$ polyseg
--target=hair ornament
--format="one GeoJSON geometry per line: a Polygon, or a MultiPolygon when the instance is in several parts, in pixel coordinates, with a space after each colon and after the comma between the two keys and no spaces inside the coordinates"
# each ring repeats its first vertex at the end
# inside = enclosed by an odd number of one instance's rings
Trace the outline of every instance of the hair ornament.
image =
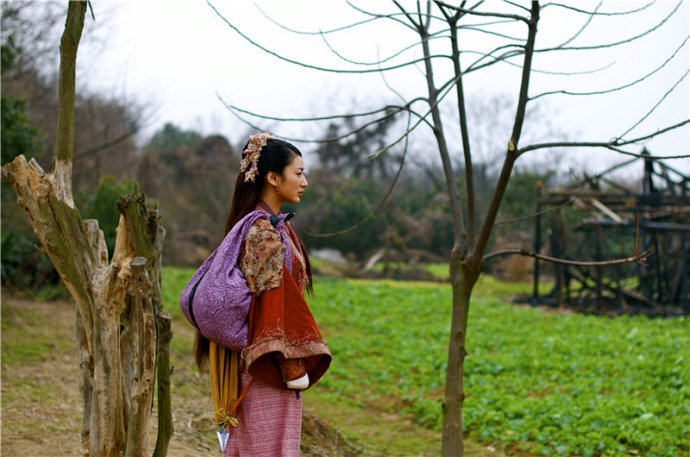
{"type": "Polygon", "coordinates": [[[243,152],[246,156],[241,160],[240,167],[240,172],[244,172],[245,174],[244,182],[251,181],[253,183],[258,172],[258,161],[260,157],[261,150],[266,144],[268,140],[274,137],[267,132],[251,135],[247,146],[243,152]]]}

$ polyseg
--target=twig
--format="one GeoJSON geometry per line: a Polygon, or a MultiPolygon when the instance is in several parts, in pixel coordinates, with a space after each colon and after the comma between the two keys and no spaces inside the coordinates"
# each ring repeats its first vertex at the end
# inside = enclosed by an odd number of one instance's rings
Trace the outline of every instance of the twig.
{"type": "MultiPolygon", "coordinates": [[[[385,203],[387,201],[393,190],[403,169],[405,160],[407,154],[409,141],[409,136],[405,138],[405,144],[399,167],[393,180],[386,193],[377,206],[372,212],[359,222],[345,229],[334,232],[317,234],[315,233],[306,232],[308,235],[316,237],[330,237],[348,233],[356,229],[375,216],[385,203]]],[[[408,129],[411,121],[411,114],[408,114],[408,129]]]]}
{"type": "Polygon", "coordinates": [[[592,12],[576,8],[572,6],[558,3],[551,2],[544,5],[542,8],[545,8],[551,6],[561,7],[562,8],[571,10],[579,13],[586,14],[592,16],[596,15],[601,16],[607,16],[626,15],[636,13],[642,11],[657,2],[655,0],[637,9],[620,12],[600,12],[596,11],[592,12]]]}
{"type": "Polygon", "coordinates": [[[661,27],[664,24],[675,14],[683,2],[684,1],[680,0],[671,13],[654,26],[638,35],[619,41],[605,44],[588,46],[564,47],[556,47],[540,49],[535,49],[535,52],[542,53],[540,52],[562,51],[566,50],[570,51],[587,50],[601,49],[613,47],[632,42],[649,34],[661,27]]]}
{"type": "Polygon", "coordinates": [[[601,6],[604,0],[600,0],[595,9],[594,13],[589,15],[585,23],[577,32],[564,42],[557,47],[563,47],[574,41],[577,37],[581,35],[586,28],[590,25],[594,17],[601,6]]]}
{"type": "Polygon", "coordinates": [[[130,138],[138,132],[139,128],[135,128],[134,130],[125,133],[118,137],[114,139],[101,144],[101,145],[94,147],[78,153],[74,155],[74,160],[77,160],[99,152],[125,141],[130,138]]]}
{"type": "Polygon", "coordinates": [[[671,92],[673,92],[680,83],[687,77],[690,72],[689,68],[683,75],[658,101],[647,113],[632,126],[627,130],[623,134],[619,135],[619,139],[623,137],[639,125],[649,116],[655,111],[671,92]]]}
{"type": "Polygon", "coordinates": [[[476,11],[471,9],[467,9],[448,4],[442,1],[435,0],[435,4],[460,12],[471,15],[478,16],[484,16],[502,18],[511,19],[521,21],[527,24],[531,21],[527,18],[522,16],[510,14],[491,12],[484,12],[476,11]]]}
{"type": "Polygon", "coordinates": [[[578,266],[604,266],[617,265],[632,262],[645,266],[644,260],[652,254],[651,249],[640,254],[636,254],[629,257],[604,261],[577,261],[557,258],[540,254],[521,248],[507,249],[493,252],[484,256],[482,261],[486,261],[496,257],[508,255],[519,255],[536,258],[558,264],[578,266]]]}
{"type": "Polygon", "coordinates": [[[649,139],[667,132],[684,126],[690,123],[690,118],[678,123],[657,131],[651,134],[646,135],[629,140],[624,140],[616,138],[606,142],[554,142],[529,145],[521,148],[517,151],[518,155],[534,150],[546,148],[567,147],[601,147],[611,149],[635,157],[642,158],[646,157],[655,160],[660,160],[682,158],[689,158],[690,154],[660,157],[649,157],[648,155],[632,153],[618,149],[618,147],[637,143],[649,139]]]}
{"type": "Polygon", "coordinates": [[[547,214],[551,212],[556,211],[574,203],[578,199],[572,197],[564,203],[554,207],[524,216],[502,220],[495,223],[495,226],[513,223],[518,222],[542,215],[547,214]]]}
{"type": "MultiPolygon", "coordinates": [[[[360,74],[383,71],[388,71],[402,68],[419,63],[426,59],[418,59],[387,67],[380,69],[366,69],[354,70],[330,68],[306,63],[283,56],[276,52],[269,49],[255,41],[230,22],[230,21],[217,10],[210,0],[206,0],[209,6],[222,21],[248,42],[262,51],[283,61],[302,67],[321,71],[325,72],[347,74],[360,74]]],[[[430,59],[439,58],[451,58],[444,55],[429,56],[430,59]]]]}
{"type": "MultiPolygon", "coordinates": [[[[557,90],[544,92],[534,96],[530,97],[530,100],[534,100],[544,96],[556,94],[575,96],[599,95],[611,93],[625,89],[635,85],[647,79],[665,67],[678,53],[684,46],[690,38],[690,35],[685,38],[678,48],[674,51],[672,55],[668,58],[659,66],[643,76],[629,83],[614,87],[609,89],[605,89],[597,91],[583,92],[575,92],[564,90],[557,90]]],[[[675,88],[687,75],[687,71],[680,80],[672,87],[675,88]]]]}

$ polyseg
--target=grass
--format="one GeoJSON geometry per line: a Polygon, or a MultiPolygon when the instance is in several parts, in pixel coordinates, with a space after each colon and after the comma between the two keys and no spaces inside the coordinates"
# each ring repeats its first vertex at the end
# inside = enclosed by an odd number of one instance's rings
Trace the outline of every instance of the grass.
{"type": "Polygon", "coordinates": [[[46,317],[35,312],[13,313],[3,306],[1,327],[3,336],[2,365],[8,365],[37,362],[44,360],[52,351],[71,350],[69,342],[62,341],[58,334],[58,329],[47,325],[46,317]]]}
{"type": "MultiPolygon", "coordinates": [[[[544,455],[625,455],[674,456],[690,450],[690,348],[688,319],[660,320],[641,316],[613,318],[549,313],[536,309],[505,304],[499,297],[524,293],[524,287],[500,283],[485,276],[475,290],[468,329],[468,352],[465,367],[464,427],[471,437],[508,449],[544,455]]],[[[336,281],[318,284],[312,308],[329,335],[335,363],[323,382],[327,390],[359,406],[373,405],[382,411],[411,415],[419,423],[438,431],[441,419],[441,392],[445,376],[445,354],[450,316],[451,290],[446,285],[386,281],[336,281]]]]}
{"type": "MultiPolygon", "coordinates": [[[[495,448],[512,455],[615,456],[634,455],[660,457],[686,455],[690,450],[690,319],[652,319],[641,316],[611,318],[548,312],[526,306],[506,304],[506,297],[530,293],[530,284],[508,284],[483,276],[474,291],[468,331],[468,355],[465,365],[464,431],[469,438],[466,456],[496,455],[489,450],[495,448]]],[[[334,355],[334,363],[324,378],[305,395],[306,404],[346,435],[354,436],[391,455],[436,455],[440,441],[439,434],[451,298],[448,284],[378,280],[335,280],[317,277],[316,296],[308,300],[334,355]]],[[[208,416],[207,379],[191,365],[192,332],[179,309],[179,293],[194,269],[163,268],[163,296],[166,308],[173,315],[175,334],[172,342],[173,398],[176,414],[183,418],[185,436],[204,436],[200,443],[212,443],[215,438],[208,416]]],[[[2,308],[2,367],[6,374],[23,366],[36,367],[62,353],[73,351],[72,334],[60,335],[48,312],[2,308]]],[[[58,400],[41,377],[3,378],[3,400],[6,407],[24,398],[41,399],[51,405],[58,400]]],[[[31,427],[33,415],[5,425],[10,429],[31,427]]],[[[74,428],[58,416],[46,424],[47,429],[74,428]]],[[[61,382],[77,382],[69,376],[61,382]]]]}
{"type": "MultiPolygon", "coordinates": [[[[488,449],[495,448],[512,455],[615,456],[685,456],[690,450],[690,319],[650,319],[639,315],[611,318],[549,312],[505,303],[505,297],[530,293],[530,284],[508,284],[484,276],[475,288],[469,322],[465,382],[464,428],[469,438],[466,456],[496,455],[488,449]]],[[[316,296],[308,300],[335,357],[331,369],[315,388],[305,394],[306,404],[344,433],[363,440],[390,455],[436,455],[438,448],[451,295],[448,284],[378,280],[335,280],[317,277],[316,296]]],[[[183,419],[185,436],[204,436],[204,444],[215,440],[208,415],[207,379],[191,366],[192,332],[179,309],[179,293],[194,269],[163,268],[163,299],[174,320],[175,335],[172,342],[173,398],[176,414],[183,419]]],[[[51,362],[57,355],[74,351],[71,333],[60,334],[45,306],[38,313],[24,308],[2,308],[2,364],[5,374],[51,362]]],[[[45,383],[54,378],[36,373],[36,377],[3,378],[3,403],[8,407],[23,398],[42,399],[52,405],[58,400],[45,383]]],[[[31,427],[33,415],[7,424],[8,429],[31,427]]],[[[57,416],[45,426],[50,429],[73,427],[57,416]]],[[[75,383],[70,374],[62,383],[75,383]]]]}
{"type": "MultiPolygon", "coordinates": [[[[381,408],[380,401],[364,405],[336,392],[323,381],[305,393],[305,408],[314,410],[318,416],[345,435],[368,443],[385,455],[394,456],[407,456],[412,455],[437,456],[440,445],[440,434],[436,431],[415,425],[410,414],[400,414],[392,404],[387,408],[381,408]]],[[[193,273],[194,269],[167,268],[163,269],[163,300],[175,323],[182,323],[184,327],[189,327],[179,307],[179,293],[193,273]]],[[[192,345],[192,337],[176,332],[172,342],[172,354],[173,364],[189,364],[192,345]]],[[[196,378],[187,376],[174,382],[173,395],[182,398],[190,398],[190,390],[202,388],[207,389],[205,382],[200,383],[196,378]]],[[[496,456],[504,454],[490,451],[483,446],[467,441],[465,455],[472,457],[496,456]]],[[[331,345],[338,335],[333,326],[321,323],[320,328],[331,345]]],[[[321,278],[316,281],[318,289],[317,296],[321,296],[321,288],[329,284],[346,284],[341,281],[331,281],[321,278]]],[[[361,284],[376,284],[382,281],[361,281],[361,284]]],[[[430,283],[417,283],[424,287],[437,287],[430,283]]],[[[316,320],[321,320],[315,308],[316,320]]],[[[341,363],[337,359],[334,366],[341,363]]]]}
{"type": "MultiPolygon", "coordinates": [[[[531,284],[505,284],[485,275],[474,290],[468,333],[468,355],[465,365],[464,429],[471,438],[508,451],[537,455],[623,456],[627,455],[674,456],[690,452],[690,319],[662,320],[640,316],[612,318],[547,312],[529,307],[506,304],[505,297],[530,293],[531,284]]],[[[352,409],[374,410],[380,414],[404,416],[437,433],[441,423],[441,404],[450,317],[451,289],[446,284],[376,280],[316,280],[316,296],[309,302],[334,355],[334,363],[315,391],[321,406],[338,405],[352,409]]],[[[191,276],[191,271],[166,271],[166,282],[172,275],[191,276]]],[[[384,434],[377,444],[384,449],[387,445],[385,432],[375,431],[372,435],[384,434]]],[[[418,443],[404,443],[402,449],[413,449],[418,443]]]]}

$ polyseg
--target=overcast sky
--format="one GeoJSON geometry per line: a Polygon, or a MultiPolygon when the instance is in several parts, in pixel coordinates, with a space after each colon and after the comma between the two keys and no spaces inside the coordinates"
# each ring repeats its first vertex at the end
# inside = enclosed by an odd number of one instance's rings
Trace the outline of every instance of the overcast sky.
{"type": "MultiPolygon", "coordinates": [[[[147,136],[167,122],[206,133],[222,133],[234,143],[242,141],[248,129],[228,112],[216,94],[229,103],[263,114],[284,117],[326,115],[377,107],[397,100],[379,75],[342,75],[306,69],[281,61],[250,44],[231,29],[206,1],[192,0],[97,2],[93,2],[97,28],[99,17],[108,16],[107,46],[96,55],[86,53],[78,66],[89,86],[157,108],[143,134],[147,136]]],[[[684,43],[690,31],[690,2],[682,1],[677,13],[658,30],[633,43],[601,51],[538,54],[533,65],[536,69],[561,72],[579,72],[608,67],[597,73],[578,76],[558,76],[535,73],[530,88],[530,95],[557,89],[581,92],[611,88],[633,82],[663,64],[677,50],[676,56],[647,80],[626,90],[598,97],[554,95],[539,100],[548,121],[527,127],[535,135],[549,123],[573,140],[604,141],[628,131],[685,73],[685,77],[650,116],[632,131],[629,137],[640,136],[690,117],[690,80],[686,73],[690,66],[690,43],[684,43]]],[[[235,26],[264,46],[287,57],[316,65],[340,69],[356,67],[337,58],[318,35],[296,35],[282,30],[260,13],[258,6],[278,22],[298,30],[315,32],[345,25],[367,18],[340,1],[219,0],[211,3],[235,26]]],[[[380,21],[348,31],[327,35],[328,43],[345,57],[360,61],[374,61],[380,56],[387,56],[414,42],[414,36],[396,23],[380,21]]],[[[584,33],[569,45],[583,46],[626,39],[661,22],[677,5],[676,1],[662,0],[635,15],[594,18],[584,33]]],[[[498,93],[514,98],[519,82],[519,68],[501,63],[488,72],[477,72],[466,77],[466,90],[477,103],[498,93]]],[[[537,49],[560,44],[585,24],[587,16],[548,6],[542,10],[537,49]]],[[[424,80],[418,67],[387,72],[387,83],[407,98],[426,94],[424,80]]],[[[655,155],[686,154],[690,151],[690,126],[646,144],[655,155]]],[[[313,128],[283,123],[262,123],[278,135],[307,137],[319,132],[313,128]]],[[[488,49],[496,41],[489,35],[469,31],[460,37],[473,49],[488,49]]],[[[600,11],[611,12],[645,6],[646,1],[605,1],[600,11]]],[[[580,151],[565,157],[592,169],[592,152],[580,151]]],[[[361,6],[377,11],[392,11],[391,1],[357,2],[361,6]]],[[[674,162],[674,166],[690,173],[690,158],[674,162]]],[[[611,164],[622,159],[610,154],[596,163],[611,164]]],[[[418,46],[406,52],[406,58],[419,58],[421,51],[418,46]]],[[[578,8],[593,9],[598,2],[577,1],[578,8]]],[[[501,30],[517,35],[524,31],[519,26],[501,30]]],[[[437,77],[440,81],[449,74],[442,66],[437,77]]],[[[451,132],[451,139],[459,149],[458,136],[451,132]]],[[[510,131],[496,133],[507,141],[510,131]]],[[[468,54],[464,63],[477,58],[468,54]]],[[[485,3],[502,6],[496,0],[485,3]]],[[[95,25],[87,23],[86,33],[95,25]]],[[[440,50],[444,42],[434,44],[440,50]]]]}

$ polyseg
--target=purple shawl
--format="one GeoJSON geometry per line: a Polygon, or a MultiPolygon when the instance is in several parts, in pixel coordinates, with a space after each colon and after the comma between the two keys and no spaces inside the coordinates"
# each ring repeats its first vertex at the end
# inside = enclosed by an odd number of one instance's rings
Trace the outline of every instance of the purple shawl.
{"type": "Polygon", "coordinates": [[[292,253],[284,228],[286,221],[293,215],[290,213],[273,216],[264,211],[257,210],[248,214],[238,222],[226,236],[220,245],[202,264],[180,294],[180,304],[182,311],[189,322],[197,328],[204,337],[218,344],[236,351],[242,350],[248,343],[248,315],[251,302],[251,293],[238,263],[242,242],[251,226],[260,218],[269,219],[278,232],[285,247],[284,264],[292,272],[292,253]]]}

